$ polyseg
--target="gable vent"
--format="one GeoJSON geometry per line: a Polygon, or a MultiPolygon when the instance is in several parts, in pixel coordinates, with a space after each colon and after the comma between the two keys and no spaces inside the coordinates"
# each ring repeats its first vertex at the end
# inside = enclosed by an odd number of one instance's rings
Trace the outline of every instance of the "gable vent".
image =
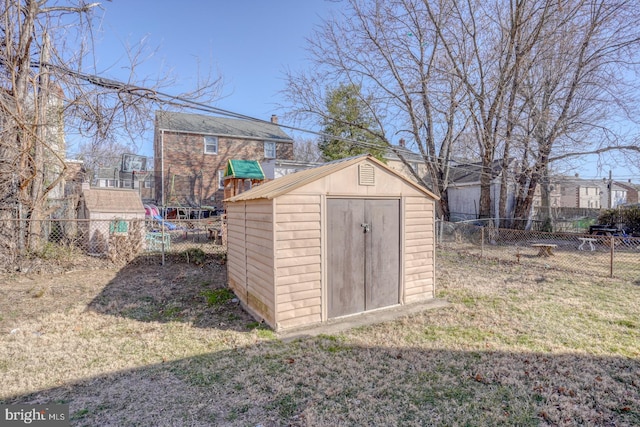
{"type": "Polygon", "coordinates": [[[359,185],[367,186],[371,186],[375,185],[375,170],[373,166],[369,164],[360,164],[359,167],[359,185]]]}

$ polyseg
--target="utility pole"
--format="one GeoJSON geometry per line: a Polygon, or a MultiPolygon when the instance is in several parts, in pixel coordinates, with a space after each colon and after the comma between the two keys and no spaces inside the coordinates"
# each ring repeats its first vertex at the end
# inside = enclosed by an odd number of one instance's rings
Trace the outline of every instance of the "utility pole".
{"type": "Polygon", "coordinates": [[[610,169],[609,173],[608,190],[609,188],[608,197],[608,208],[611,209],[613,208],[612,203],[612,190],[613,192],[612,185],[613,184],[612,177],[612,172],[610,169]]]}

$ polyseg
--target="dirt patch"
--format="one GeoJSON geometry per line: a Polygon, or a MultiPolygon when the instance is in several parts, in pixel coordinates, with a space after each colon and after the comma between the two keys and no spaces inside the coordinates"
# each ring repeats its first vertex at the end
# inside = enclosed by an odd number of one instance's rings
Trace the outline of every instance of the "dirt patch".
{"type": "Polygon", "coordinates": [[[212,301],[210,297],[218,290],[226,288],[226,265],[218,256],[210,256],[198,260],[198,264],[184,262],[184,256],[167,257],[164,267],[160,256],[145,256],[121,268],[107,264],[92,270],[70,270],[63,273],[35,274],[5,274],[0,277],[3,285],[0,289],[0,332],[5,333],[18,330],[25,319],[36,320],[51,314],[79,310],[147,322],[182,322],[198,327],[232,328],[246,331],[245,325],[253,320],[238,305],[232,294],[221,301],[212,301]]]}

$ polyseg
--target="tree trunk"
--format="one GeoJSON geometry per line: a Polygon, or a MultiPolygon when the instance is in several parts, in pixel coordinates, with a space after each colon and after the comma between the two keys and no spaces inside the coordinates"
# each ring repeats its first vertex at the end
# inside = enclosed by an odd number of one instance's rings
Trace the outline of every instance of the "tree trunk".
{"type": "MultiPolygon", "coordinates": [[[[479,218],[483,219],[492,217],[491,200],[491,185],[493,177],[492,169],[493,157],[493,153],[483,155],[482,167],[480,174],[480,188],[479,211],[479,218]]],[[[489,151],[485,151],[486,154],[489,151]]]]}

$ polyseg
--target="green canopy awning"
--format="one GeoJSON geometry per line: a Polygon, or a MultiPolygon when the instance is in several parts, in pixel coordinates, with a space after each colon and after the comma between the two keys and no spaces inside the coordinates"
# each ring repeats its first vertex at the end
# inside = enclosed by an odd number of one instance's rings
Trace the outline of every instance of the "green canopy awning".
{"type": "Polygon", "coordinates": [[[228,161],[225,173],[225,177],[244,179],[251,179],[264,180],[265,176],[263,171],[259,162],[254,160],[228,160],[228,161]]]}

